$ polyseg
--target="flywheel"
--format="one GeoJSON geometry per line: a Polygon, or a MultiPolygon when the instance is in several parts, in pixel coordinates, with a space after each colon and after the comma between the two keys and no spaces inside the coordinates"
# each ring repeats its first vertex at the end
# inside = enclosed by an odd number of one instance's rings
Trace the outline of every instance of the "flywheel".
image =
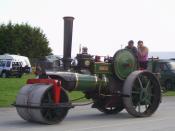
{"type": "Polygon", "coordinates": [[[129,74],[137,69],[137,61],[134,55],[133,54],[133,53],[126,49],[123,49],[118,51],[114,54],[113,59],[113,67],[114,75],[115,75],[121,80],[125,80],[129,74]]]}

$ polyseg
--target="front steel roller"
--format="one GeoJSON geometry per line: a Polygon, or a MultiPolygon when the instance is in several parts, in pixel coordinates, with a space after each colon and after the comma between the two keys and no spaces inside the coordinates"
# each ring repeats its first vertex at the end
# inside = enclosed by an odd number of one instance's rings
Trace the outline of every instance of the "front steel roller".
{"type": "Polygon", "coordinates": [[[156,77],[150,72],[146,71],[134,71],[129,75],[125,81],[123,89],[123,93],[125,96],[123,99],[124,105],[129,114],[130,114],[136,117],[146,117],[152,115],[157,109],[160,103],[161,99],[161,91],[160,84],[156,77]]]}
{"type": "MultiPolygon", "coordinates": [[[[25,107],[16,107],[18,113],[23,119],[28,121],[41,123],[48,124],[54,124],[59,122],[64,119],[65,116],[67,115],[68,111],[69,108],[65,107],[49,108],[31,108],[34,107],[38,107],[49,106],[47,107],[54,105],[53,96],[52,84],[48,85],[44,84],[28,84],[22,88],[19,93],[16,100],[16,105],[20,105],[25,107]]],[[[69,102],[68,96],[67,95],[65,91],[61,87],[60,98],[60,103],[65,103],[69,102]]]]}

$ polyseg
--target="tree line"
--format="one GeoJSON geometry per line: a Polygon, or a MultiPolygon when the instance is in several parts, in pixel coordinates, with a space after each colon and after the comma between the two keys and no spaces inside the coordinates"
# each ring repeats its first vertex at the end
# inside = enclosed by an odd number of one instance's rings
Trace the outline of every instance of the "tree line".
{"type": "Polygon", "coordinates": [[[0,27],[0,55],[7,53],[12,54],[17,54],[29,57],[30,58],[41,58],[52,53],[52,49],[49,47],[49,43],[46,36],[43,32],[39,27],[33,27],[26,23],[18,24],[14,24],[11,22],[7,23],[9,24],[1,24],[0,27]]]}

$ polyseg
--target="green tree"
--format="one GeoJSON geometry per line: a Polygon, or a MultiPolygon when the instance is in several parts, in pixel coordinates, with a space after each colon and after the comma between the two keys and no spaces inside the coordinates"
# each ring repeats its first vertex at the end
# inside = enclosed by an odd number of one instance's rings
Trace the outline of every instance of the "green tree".
{"type": "Polygon", "coordinates": [[[0,54],[8,53],[11,54],[18,54],[26,56],[30,58],[41,58],[44,56],[51,54],[52,50],[51,49],[48,45],[49,43],[45,35],[41,29],[37,27],[32,27],[28,24],[12,24],[10,21],[7,25],[3,24],[0,25],[0,54]]]}

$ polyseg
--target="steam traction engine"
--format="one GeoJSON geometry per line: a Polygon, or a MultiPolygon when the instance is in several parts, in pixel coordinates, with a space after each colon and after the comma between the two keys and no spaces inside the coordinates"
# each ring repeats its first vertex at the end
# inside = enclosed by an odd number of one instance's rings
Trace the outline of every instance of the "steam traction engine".
{"type": "Polygon", "coordinates": [[[108,114],[116,114],[125,109],[126,109],[128,113],[136,117],[146,117],[152,115],[156,111],[158,107],[160,102],[161,96],[160,84],[155,75],[145,70],[137,70],[137,61],[133,54],[130,51],[123,49],[116,52],[112,58],[106,58],[102,63],[99,59],[99,56],[95,58],[91,55],[87,53],[87,48],[82,53],[78,54],[77,53],[76,62],[72,62],[71,55],[73,21],[74,17],[64,17],[64,44],[63,65],[62,69],[58,72],[43,72],[39,79],[29,79],[24,87],[22,87],[16,99],[15,105],[18,113],[23,119],[28,121],[49,124],[54,124],[59,122],[64,119],[68,112],[68,110],[75,106],[77,106],[68,98],[67,92],[76,91],[82,91],[87,99],[92,99],[92,107],[97,109],[102,112],[108,114]]]}

